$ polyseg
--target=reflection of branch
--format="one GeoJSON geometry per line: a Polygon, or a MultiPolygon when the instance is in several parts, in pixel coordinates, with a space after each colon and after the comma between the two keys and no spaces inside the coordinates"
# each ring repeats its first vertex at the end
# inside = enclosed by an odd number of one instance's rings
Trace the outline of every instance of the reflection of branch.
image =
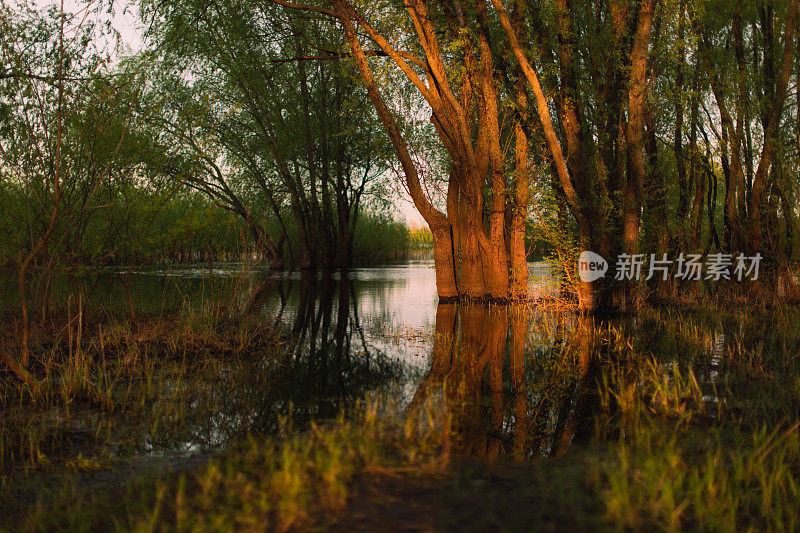
{"type": "MultiPolygon", "coordinates": [[[[287,298],[284,289],[284,284],[282,280],[278,286],[279,292],[280,308],[276,316],[273,326],[274,329],[277,329],[277,327],[280,322],[286,307],[287,298]]],[[[289,285],[291,285],[291,280],[288,280],[289,285]]]]}
{"type": "Polygon", "coordinates": [[[281,279],[275,276],[265,281],[261,282],[258,286],[248,297],[245,303],[242,307],[242,314],[248,316],[259,311],[268,297],[271,296],[274,291],[280,283],[281,279]]]}
{"type": "Polygon", "coordinates": [[[362,342],[362,346],[366,356],[369,361],[369,351],[367,346],[363,329],[360,325],[359,320],[357,306],[357,301],[353,283],[349,283],[349,292],[350,292],[354,318],[354,325],[357,332],[358,332],[362,342]]]}

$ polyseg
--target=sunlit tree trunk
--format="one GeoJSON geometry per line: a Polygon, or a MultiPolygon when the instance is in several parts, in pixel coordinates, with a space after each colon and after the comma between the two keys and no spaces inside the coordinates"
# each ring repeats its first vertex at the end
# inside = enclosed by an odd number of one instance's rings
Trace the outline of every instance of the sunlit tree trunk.
{"type": "Polygon", "coordinates": [[[476,7],[481,28],[478,35],[480,53],[481,83],[483,94],[483,104],[481,112],[485,114],[484,122],[488,128],[488,147],[491,175],[490,181],[491,193],[491,212],[489,218],[489,226],[488,253],[484,250],[486,256],[488,256],[486,278],[487,286],[485,290],[492,298],[505,299],[509,296],[509,279],[504,232],[506,192],[504,160],[501,147],[497,89],[495,85],[494,75],[495,69],[490,42],[486,0],[476,0],[476,7]]]}
{"type": "MultiPolygon", "coordinates": [[[[529,194],[528,139],[520,121],[518,119],[514,124],[515,144],[515,191],[512,208],[509,241],[510,263],[510,293],[512,298],[516,300],[526,299],[528,295],[528,274],[527,255],[525,247],[525,235],[529,194]]],[[[520,79],[516,88],[516,95],[518,108],[523,121],[526,117],[527,107],[527,100],[524,89],[524,80],[520,79]]]]}
{"type": "MultiPolygon", "coordinates": [[[[557,176],[567,204],[578,224],[580,246],[584,249],[591,249],[593,238],[593,233],[590,220],[585,210],[581,208],[573,179],[567,166],[566,160],[551,117],[547,100],[540,83],[538,75],[529,62],[519,41],[516,30],[512,25],[504,6],[500,0],[491,0],[498,14],[510,47],[533,93],[537,111],[549,152],[552,157],[557,176]]],[[[579,309],[583,312],[594,312],[597,308],[600,300],[595,293],[595,286],[590,283],[580,282],[578,289],[579,309]]]]}
{"type": "Polygon", "coordinates": [[[379,90],[363,49],[358,39],[350,12],[342,0],[334,0],[333,6],[342,25],[355,62],[360,72],[367,89],[369,97],[375,107],[379,117],[394,147],[405,175],[405,181],[415,206],[428,224],[434,237],[434,255],[437,284],[437,293],[440,298],[449,299],[458,298],[453,251],[452,235],[449,221],[446,216],[435,208],[426,197],[419,181],[418,172],[394,118],[384,100],[379,90]]]}
{"type": "MultiPolygon", "coordinates": [[[[627,159],[627,177],[623,203],[624,207],[622,237],[622,248],[626,254],[636,254],[639,250],[639,232],[643,194],[643,185],[646,172],[643,153],[644,129],[644,106],[647,95],[647,62],[651,28],[656,0],[642,0],[631,56],[630,77],[628,92],[627,123],[626,137],[627,159]]],[[[633,281],[627,281],[620,307],[627,309],[633,305],[633,281]]]]}

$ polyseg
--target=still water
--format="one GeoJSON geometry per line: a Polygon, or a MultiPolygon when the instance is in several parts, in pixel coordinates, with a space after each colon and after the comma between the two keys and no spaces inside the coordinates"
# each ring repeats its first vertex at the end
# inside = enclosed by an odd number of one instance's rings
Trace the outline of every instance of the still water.
{"type": "MultiPolygon", "coordinates": [[[[524,312],[500,307],[437,305],[433,262],[421,260],[352,270],[347,276],[337,272],[309,274],[295,271],[281,274],[244,270],[236,265],[126,274],[139,299],[150,295],[152,308],[209,298],[236,298],[235,306],[255,313],[291,338],[289,368],[268,402],[228,402],[219,408],[227,415],[211,417],[216,426],[199,432],[212,438],[185,437],[180,447],[186,450],[222,446],[234,436],[253,432],[280,433],[280,416],[289,416],[299,425],[335,415],[341,409],[368,395],[390,398],[393,411],[401,413],[421,407],[433,395],[440,400],[443,383],[455,384],[446,400],[459,405],[464,452],[482,455],[536,456],[559,453],[574,441],[587,438],[595,429],[600,399],[595,386],[607,368],[598,361],[614,359],[622,333],[638,352],[667,353],[663,365],[693,364],[710,399],[726,337],[713,322],[700,324],[703,333],[684,347],[660,322],[643,319],[603,324],[535,309],[524,312]],[[243,417],[242,411],[263,410],[243,417]]],[[[555,292],[557,284],[545,262],[530,264],[530,295],[555,292]]],[[[170,440],[149,439],[152,450],[170,450],[170,440]]],[[[235,399],[239,386],[232,382],[226,396],[235,399]]],[[[136,307],[146,307],[149,302],[139,301],[136,307]]]]}
{"type": "MultiPolygon", "coordinates": [[[[158,395],[139,420],[107,428],[110,433],[125,433],[115,454],[187,454],[224,448],[233,441],[252,434],[283,435],[316,420],[330,418],[364,397],[387,398],[387,417],[407,413],[434,399],[460,406],[453,419],[464,437],[460,440],[463,453],[523,457],[556,454],[595,431],[601,399],[596,386],[624,349],[641,354],[664,354],[661,365],[691,365],[710,403],[716,401],[714,383],[719,373],[720,357],[730,339],[714,318],[687,323],[674,317],[638,318],[602,324],[572,316],[552,314],[534,307],[523,311],[500,306],[437,304],[433,263],[423,259],[338,273],[276,273],[236,264],[155,270],[111,270],[91,276],[84,286],[87,299],[111,314],[153,314],[190,310],[211,301],[249,314],[283,334],[279,354],[221,363],[180,377],[164,376],[162,388],[173,392],[158,395]]],[[[531,264],[530,293],[535,296],[558,289],[546,263],[531,264]]],[[[84,432],[97,432],[101,422],[90,412],[75,420],[84,432]]]]}

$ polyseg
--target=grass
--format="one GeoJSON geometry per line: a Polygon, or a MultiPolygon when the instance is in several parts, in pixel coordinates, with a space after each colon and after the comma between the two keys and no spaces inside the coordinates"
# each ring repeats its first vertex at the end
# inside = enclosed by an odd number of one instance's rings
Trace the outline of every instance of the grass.
{"type": "MultiPolygon", "coordinates": [[[[277,416],[270,434],[246,430],[224,452],[166,473],[157,469],[132,477],[131,487],[102,491],[103,473],[115,471],[114,456],[78,453],[60,463],[64,478],[39,492],[31,505],[16,507],[15,515],[24,530],[49,530],[53,528],[153,531],[302,530],[333,526],[343,529],[496,529],[517,530],[566,528],[611,530],[790,531],[800,528],[800,362],[800,313],[794,309],[727,311],[712,308],[645,310],[629,321],[594,323],[537,311],[529,321],[523,362],[491,354],[493,344],[474,344],[487,335],[435,335],[435,351],[445,353],[449,344],[458,363],[446,368],[437,364],[437,380],[430,382],[421,401],[399,406],[385,398],[370,397],[328,421],[296,421],[290,409],[277,416]]],[[[182,333],[154,349],[122,324],[107,328],[101,350],[113,351],[115,368],[106,375],[156,381],[154,354],[165,351],[183,365],[177,375],[187,379],[198,374],[180,353],[196,353],[201,346],[230,347],[229,358],[260,338],[249,330],[215,329],[216,318],[208,312],[186,316],[172,326],[182,333]]],[[[61,373],[74,376],[49,392],[48,400],[67,408],[79,398],[93,398],[101,408],[123,413],[141,397],[134,395],[122,402],[95,362],[77,357],[61,373]]],[[[43,424],[30,422],[14,433],[29,440],[25,460],[41,469],[56,468],[41,448],[43,424]]],[[[484,325],[528,317],[523,310],[489,311],[484,325]]],[[[186,418],[182,413],[147,419],[168,425],[186,418]]],[[[471,306],[461,325],[481,314],[471,306]]],[[[509,350],[514,351],[514,336],[508,336],[509,350]]],[[[236,404],[230,413],[241,412],[244,404],[236,404]]]]}
{"type": "Polygon", "coordinates": [[[291,342],[256,320],[233,319],[215,307],[207,307],[164,318],[141,318],[137,320],[92,320],[83,333],[80,345],[68,344],[66,332],[36,331],[31,368],[44,385],[36,394],[7,375],[0,377],[0,508],[6,519],[0,530],[38,508],[47,511],[88,485],[105,491],[151,469],[168,471],[185,461],[185,457],[201,451],[219,449],[246,435],[269,432],[269,426],[287,407],[265,398],[286,370],[285,357],[291,342]],[[257,423],[241,414],[264,410],[257,423]]]}
{"type": "Polygon", "coordinates": [[[615,413],[618,439],[609,446],[610,456],[593,464],[596,482],[605,504],[607,522],[623,529],[654,527],[671,531],[689,529],[708,531],[744,530],[761,531],[792,531],[800,528],[800,442],[797,387],[798,317],[796,310],[787,309],[776,312],[741,312],[722,315],[722,325],[710,339],[696,325],[712,317],[701,312],[690,321],[671,312],[648,311],[640,330],[647,331],[647,321],[667,331],[663,338],[676,343],[675,352],[694,344],[695,365],[680,365],[680,358],[666,362],[660,349],[642,360],[640,347],[630,345],[620,359],[639,357],[636,365],[615,365],[609,372],[601,395],[605,413],[615,413]],[[716,370],[710,372],[697,349],[706,346],[705,355],[716,360],[716,370]]]}
{"type": "Polygon", "coordinates": [[[595,466],[609,522],[623,528],[636,529],[655,526],[672,531],[690,529],[709,531],[749,530],[758,531],[796,531],[800,523],[800,487],[797,481],[800,452],[797,425],[780,427],[767,432],[766,428],[748,435],[708,429],[708,433],[666,432],[662,429],[650,428],[634,433],[635,444],[626,442],[615,446],[610,461],[595,466]]]}
{"type": "Polygon", "coordinates": [[[0,467],[34,466],[79,453],[102,453],[106,447],[124,445],[133,432],[149,434],[156,440],[180,439],[190,425],[214,411],[221,410],[220,376],[235,374],[249,383],[266,387],[279,375],[281,347],[287,342],[255,321],[236,322],[220,315],[219,311],[209,307],[169,319],[142,319],[138,321],[108,321],[95,323],[85,331],[80,345],[68,343],[64,334],[39,332],[31,368],[44,385],[36,394],[7,374],[0,385],[4,424],[0,439],[0,467]],[[273,374],[253,374],[248,361],[255,352],[274,358],[273,374]],[[70,442],[70,436],[81,438],[80,451],[70,442]],[[191,417],[186,411],[188,405],[193,405],[191,417]]]}
{"type": "Polygon", "coordinates": [[[250,440],[233,453],[201,470],[191,480],[200,496],[191,498],[186,496],[187,478],[183,476],[176,486],[159,485],[157,489],[161,503],[136,521],[135,528],[152,524],[168,524],[178,530],[206,530],[210,529],[255,530],[263,528],[281,530],[307,527],[315,521],[326,522],[344,510],[350,496],[350,486],[356,473],[415,469],[428,472],[439,472],[448,464],[447,448],[443,440],[446,435],[436,417],[423,417],[416,420],[413,427],[406,425],[404,431],[399,432],[378,415],[377,403],[371,403],[359,414],[348,419],[342,417],[330,424],[314,425],[307,431],[278,443],[250,440]]]}
{"type": "Polygon", "coordinates": [[[377,400],[358,404],[348,415],[324,424],[313,424],[304,432],[294,433],[287,426],[284,439],[250,438],[236,444],[221,456],[198,468],[167,477],[160,476],[140,479],[129,489],[106,494],[98,493],[88,486],[82,490],[71,488],[53,496],[59,505],[53,509],[51,502],[41,503],[20,520],[21,528],[27,530],[48,530],[69,524],[79,530],[108,529],[147,531],[167,529],[179,531],[228,530],[287,530],[307,527],[314,523],[328,523],[345,509],[350,496],[351,484],[357,474],[418,471],[427,473],[442,472],[448,463],[447,427],[440,425],[446,414],[427,411],[414,419],[390,420],[378,414],[387,408],[377,400]]]}

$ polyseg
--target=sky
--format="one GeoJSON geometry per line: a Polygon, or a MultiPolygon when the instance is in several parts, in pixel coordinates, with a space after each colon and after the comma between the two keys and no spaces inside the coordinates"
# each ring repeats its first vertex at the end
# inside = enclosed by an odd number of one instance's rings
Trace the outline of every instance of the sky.
{"type": "MultiPolygon", "coordinates": [[[[64,0],[64,8],[65,12],[77,14],[81,17],[85,16],[87,20],[102,21],[110,21],[112,26],[120,35],[121,41],[130,48],[133,53],[138,51],[143,47],[141,25],[138,15],[138,6],[134,3],[126,1],[115,0],[111,3],[112,13],[108,13],[109,5],[109,0],[100,1],[96,0],[64,0]]],[[[33,5],[41,9],[54,5],[58,6],[59,2],[48,0],[33,0],[33,5]]],[[[19,0],[11,0],[11,6],[20,4],[19,0]]]]}

